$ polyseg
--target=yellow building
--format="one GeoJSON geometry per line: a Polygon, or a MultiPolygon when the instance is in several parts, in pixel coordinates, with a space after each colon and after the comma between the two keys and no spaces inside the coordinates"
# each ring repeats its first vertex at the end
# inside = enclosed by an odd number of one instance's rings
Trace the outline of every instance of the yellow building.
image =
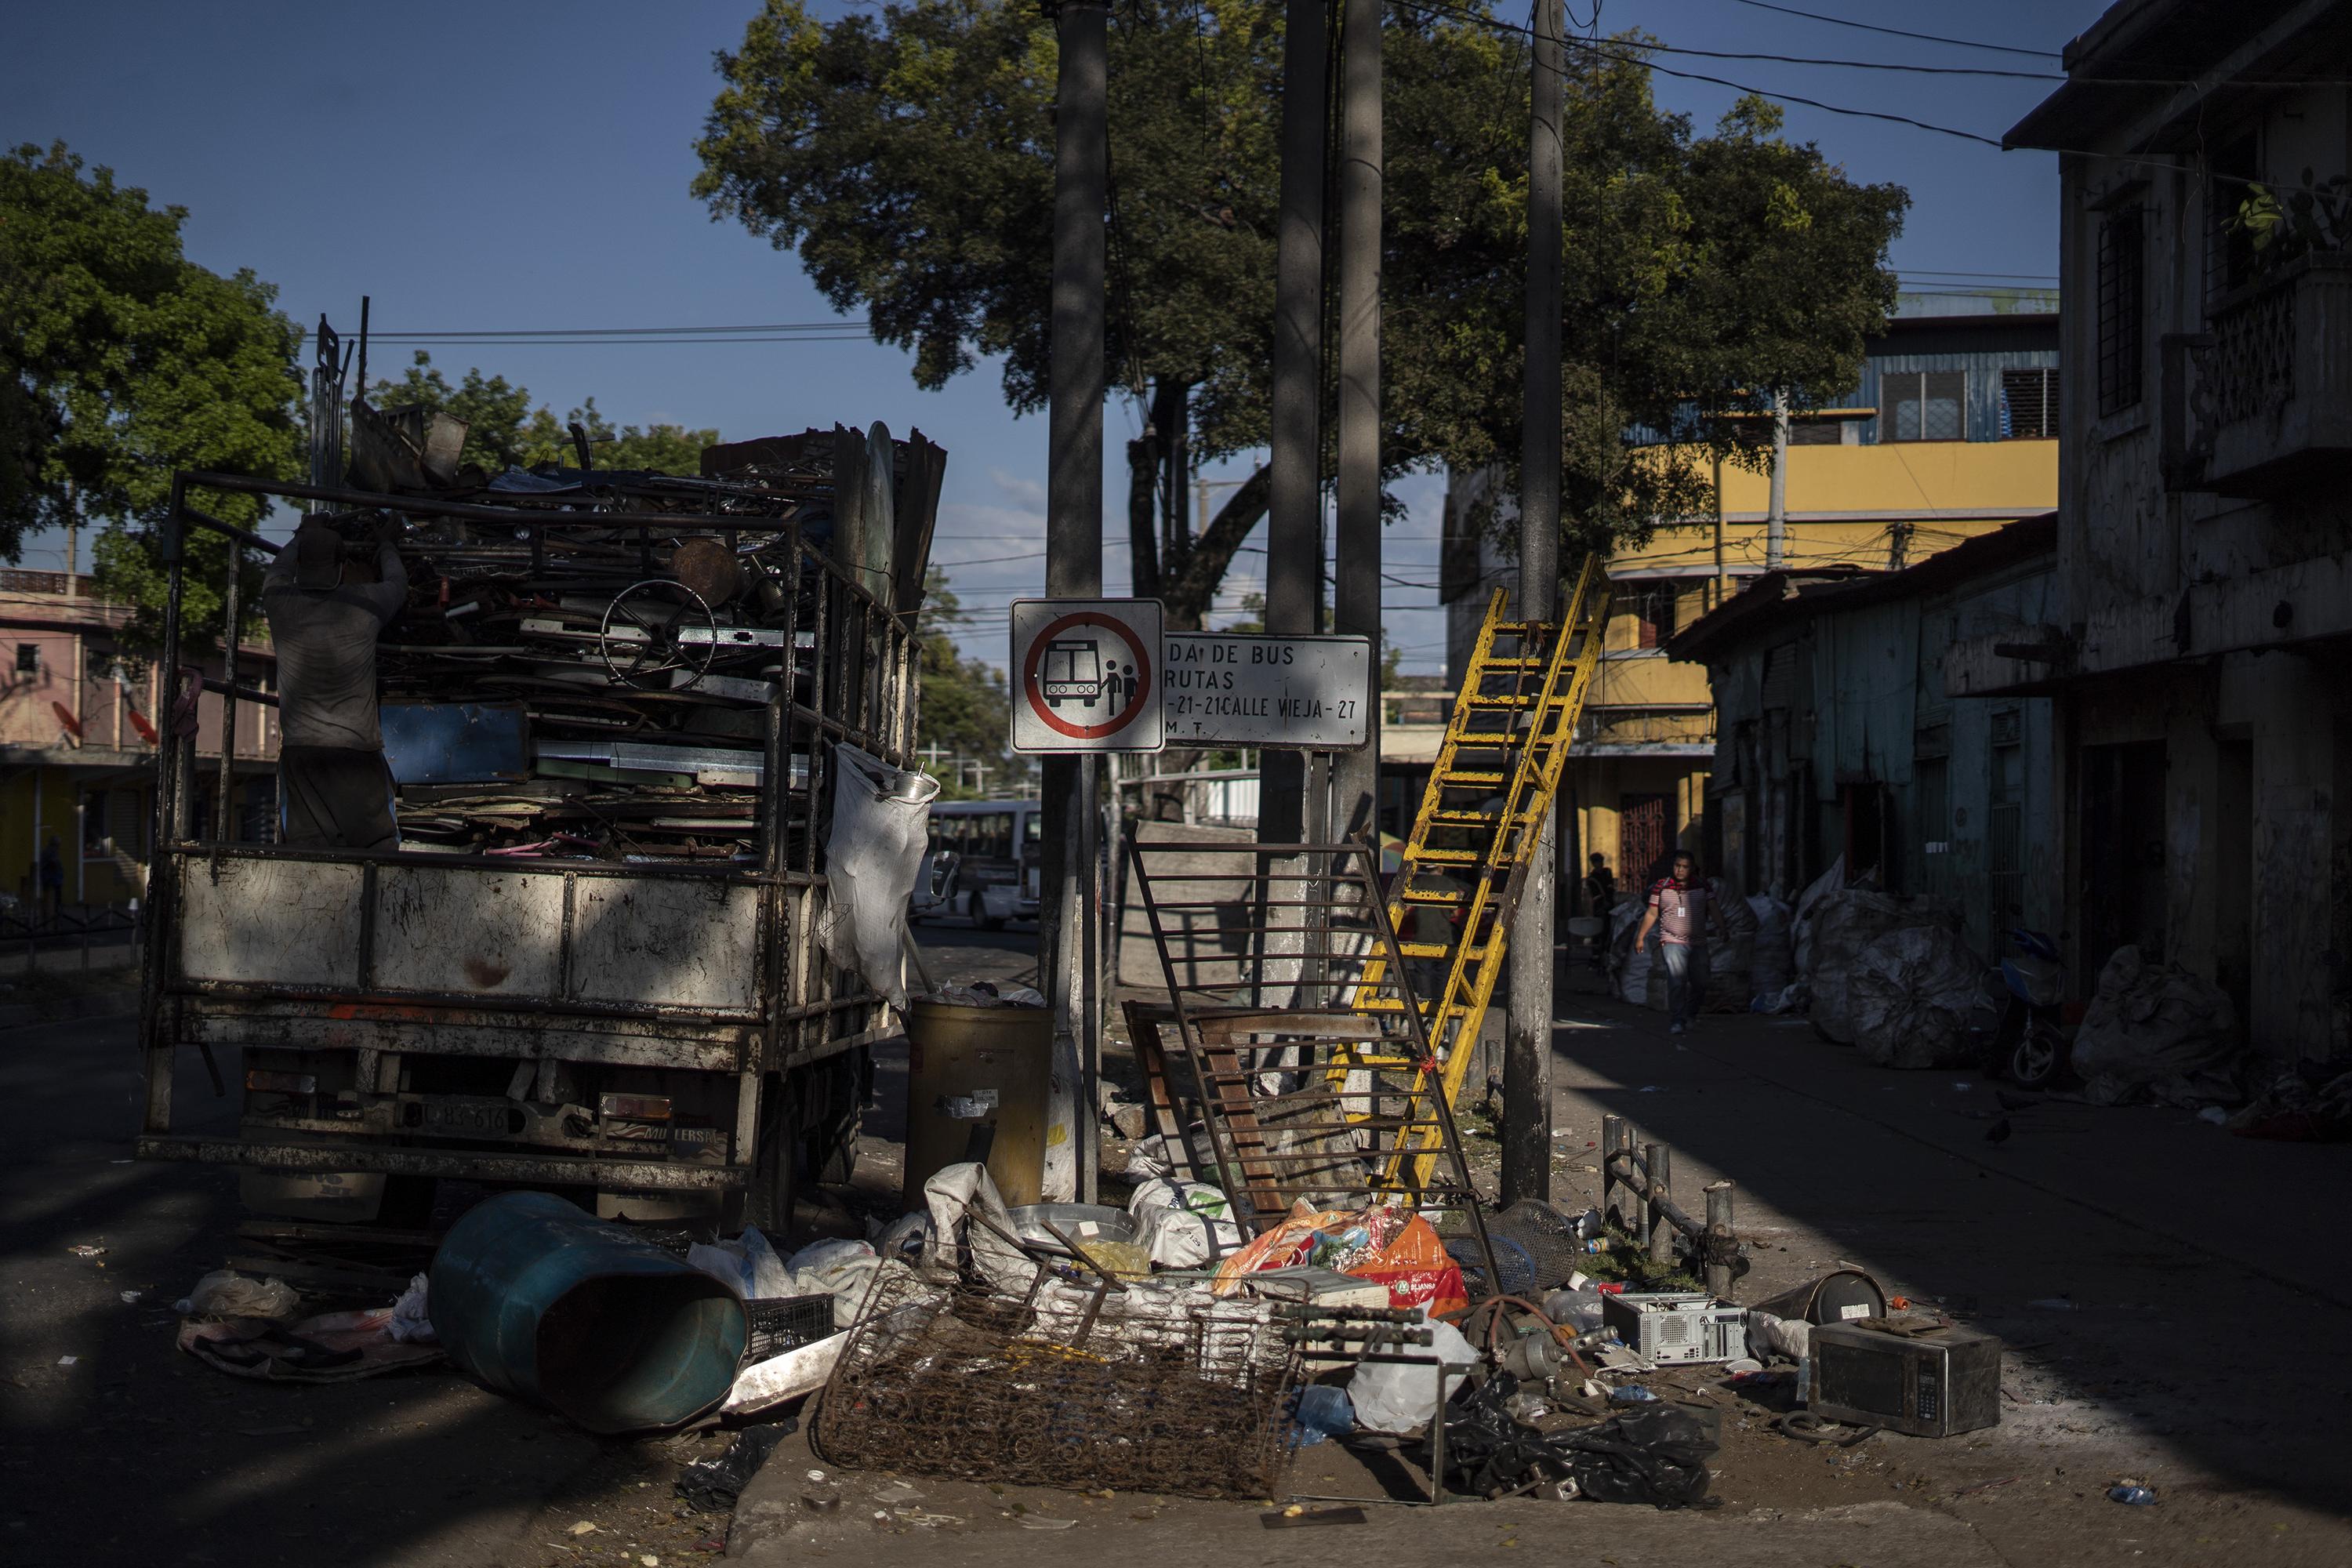
{"type": "MultiPolygon", "coordinates": [[[[1874,345],[1859,388],[1838,406],[1795,421],[1785,471],[1785,536],[1780,564],[1793,570],[1891,571],[2057,503],[2057,318],[2053,299],[1905,298],[1905,308],[1874,345]]],[[[1560,793],[1563,864],[1580,873],[1589,854],[1602,854],[1625,889],[1658,875],[1673,849],[1701,847],[1708,770],[1715,752],[1715,715],[1705,667],[1669,661],[1662,644],[1768,567],[1769,477],[1732,466],[1722,474],[1719,516],[1673,522],[1611,562],[1615,591],[1603,659],[1560,793]]],[[[1449,672],[1458,679],[1491,586],[1515,575],[1508,556],[1456,524],[1490,509],[1510,527],[1510,503],[1482,507],[1492,475],[1454,475],[1449,485],[1444,599],[1448,606],[1449,672]]]]}
{"type": "MultiPolygon", "coordinates": [[[[67,915],[127,907],[142,890],[152,814],[155,742],[163,727],[160,672],[123,648],[119,639],[131,608],[94,597],[91,578],[50,572],[0,570],[0,908],[46,917],[39,874],[40,851],[54,838],[63,879],[58,902],[67,915]]],[[[268,814],[274,806],[275,710],[245,702],[237,711],[237,809],[268,814]]],[[[197,708],[198,800],[208,800],[218,778],[221,699],[206,691],[197,708]]],[[[241,656],[242,679],[247,685],[270,686],[273,656],[266,645],[247,645],[241,656]]],[[[207,660],[206,674],[218,677],[217,656],[207,660]]]]}

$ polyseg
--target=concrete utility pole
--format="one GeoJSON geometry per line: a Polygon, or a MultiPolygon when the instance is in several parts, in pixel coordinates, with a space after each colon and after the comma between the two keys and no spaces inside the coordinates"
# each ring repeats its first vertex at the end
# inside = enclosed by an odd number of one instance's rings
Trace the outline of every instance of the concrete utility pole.
{"type": "MultiPolygon", "coordinates": [[[[1107,183],[1107,7],[1086,0],[1064,0],[1059,11],[1055,184],[1052,275],[1046,594],[1055,597],[1098,597],[1102,581],[1102,482],[1107,183]]],[[[1049,755],[1042,767],[1046,830],[1042,834],[1042,966],[1054,1012],[1054,1052],[1045,1186],[1048,1201],[1092,1201],[1096,1188],[1096,1078],[1100,1038],[1094,877],[1097,820],[1095,758],[1049,755]]]]}
{"type": "Polygon", "coordinates": [[[1773,395],[1773,455],[1770,473],[1767,533],[1766,568],[1769,571],[1781,571],[1785,563],[1786,537],[1786,475],[1790,426],[1789,400],[1786,389],[1776,389],[1773,395]]]}
{"type": "Polygon", "coordinates": [[[1335,834],[1347,834],[1360,823],[1375,831],[1380,740],[1379,655],[1381,631],[1381,274],[1382,168],[1381,0],[1345,0],[1342,20],[1342,142],[1339,179],[1338,503],[1334,555],[1334,631],[1371,637],[1374,656],[1365,749],[1335,756],[1330,826],[1335,834]]]}
{"type": "Polygon", "coordinates": [[[1717,451],[1713,458],[1713,479],[1715,507],[1713,542],[1713,563],[1714,576],[1713,597],[1710,608],[1718,607],[1728,598],[1726,553],[1727,516],[1723,485],[1724,465],[1721,451],[1717,451]]]}
{"type": "MultiPolygon", "coordinates": [[[[1531,621],[1557,617],[1561,510],[1562,150],[1560,134],[1565,30],[1562,0],[1537,0],[1533,39],[1522,471],[1520,489],[1520,616],[1531,621]]],[[[1555,968],[1556,807],[1548,802],[1507,940],[1510,985],[1506,1034],[1501,1195],[1504,1204],[1550,1196],[1551,1048],[1555,968]]]]}
{"type": "MultiPolygon", "coordinates": [[[[1271,451],[1265,624],[1271,633],[1315,633],[1321,577],[1319,420],[1328,53],[1325,0],[1289,0],[1286,16],[1275,335],[1272,351],[1271,451]]],[[[1267,842],[1303,842],[1306,820],[1306,756],[1300,752],[1269,752],[1261,768],[1260,837],[1267,842]]]]}

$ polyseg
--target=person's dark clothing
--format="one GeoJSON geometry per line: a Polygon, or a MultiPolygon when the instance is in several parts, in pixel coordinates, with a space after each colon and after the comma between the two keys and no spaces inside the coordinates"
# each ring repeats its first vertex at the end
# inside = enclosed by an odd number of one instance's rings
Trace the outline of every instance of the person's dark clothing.
{"type": "Polygon", "coordinates": [[[281,842],[289,847],[391,851],[399,848],[399,835],[392,800],[393,780],[381,750],[289,744],[281,747],[278,762],[281,842]]]}
{"type": "Polygon", "coordinates": [[[376,561],[382,581],[373,584],[346,583],[329,591],[304,591],[296,585],[296,545],[289,544],[278,554],[264,577],[263,603],[277,653],[282,737],[285,745],[380,752],[375,650],[381,629],[397,616],[406,599],[407,575],[396,550],[388,543],[379,547],[376,561]]]}
{"type": "Polygon", "coordinates": [[[290,847],[397,850],[399,838],[378,716],[376,652],[378,634],[405,605],[408,577],[396,550],[388,542],[377,549],[378,583],[345,583],[328,590],[305,590],[297,585],[299,544],[290,543],[277,555],[264,579],[263,602],[277,654],[282,738],[278,777],[281,841],[290,847]]]}

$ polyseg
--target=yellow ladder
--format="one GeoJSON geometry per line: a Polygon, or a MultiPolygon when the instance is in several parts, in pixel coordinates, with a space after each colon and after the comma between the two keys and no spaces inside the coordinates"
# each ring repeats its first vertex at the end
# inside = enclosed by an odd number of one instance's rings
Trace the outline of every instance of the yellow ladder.
{"type": "MultiPolygon", "coordinates": [[[[1602,557],[1587,554],[1560,621],[1509,621],[1505,588],[1494,592],[1391,891],[1390,914],[1404,960],[1444,964],[1444,981],[1417,996],[1449,1108],[1458,1100],[1506,955],[1507,931],[1599,664],[1612,590],[1602,557]],[[1442,913],[1453,927],[1446,941],[1423,941],[1418,918],[1423,910],[1442,913]]],[[[1396,1012],[1402,1005],[1394,986],[1383,987],[1385,960],[1369,960],[1352,1004],[1357,1012],[1396,1012]]],[[[1386,1178],[1390,1185],[1425,1186],[1435,1152],[1426,1149],[1412,1156],[1416,1169],[1408,1180],[1402,1152],[1391,1158],[1386,1178]]]]}

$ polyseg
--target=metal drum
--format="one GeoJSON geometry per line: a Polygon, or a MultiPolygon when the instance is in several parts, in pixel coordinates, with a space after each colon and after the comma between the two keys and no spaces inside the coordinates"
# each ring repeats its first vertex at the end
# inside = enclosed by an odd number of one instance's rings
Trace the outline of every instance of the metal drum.
{"type": "Polygon", "coordinates": [[[593,1433],[619,1433],[675,1426],[697,1416],[726,1398],[747,1345],[747,1321],[741,1301],[723,1284],[681,1258],[549,1194],[510,1191],[467,1211],[451,1228],[431,1265],[428,1301],[435,1330],[454,1364],[487,1386],[549,1406],[593,1433]]]}

